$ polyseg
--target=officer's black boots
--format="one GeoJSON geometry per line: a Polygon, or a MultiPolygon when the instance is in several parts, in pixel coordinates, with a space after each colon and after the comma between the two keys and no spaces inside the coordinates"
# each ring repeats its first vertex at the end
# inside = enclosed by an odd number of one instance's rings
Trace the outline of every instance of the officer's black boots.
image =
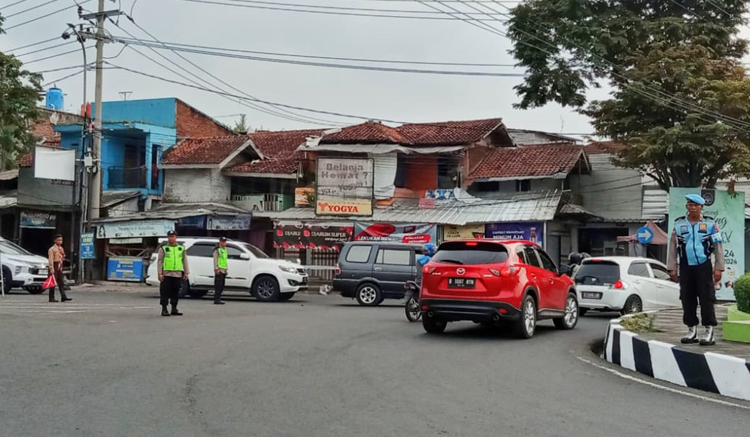
{"type": "Polygon", "coordinates": [[[166,306],[163,306],[161,315],[164,316],[170,316],[170,314],[166,306]]]}

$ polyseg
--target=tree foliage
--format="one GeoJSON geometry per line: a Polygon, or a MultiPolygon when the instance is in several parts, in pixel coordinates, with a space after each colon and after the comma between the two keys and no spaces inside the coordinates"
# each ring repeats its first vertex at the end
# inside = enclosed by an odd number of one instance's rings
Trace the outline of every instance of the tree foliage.
{"type": "Polygon", "coordinates": [[[246,134],[248,133],[249,127],[246,122],[246,115],[244,114],[240,114],[240,120],[236,122],[235,123],[234,130],[238,133],[242,134],[246,134]]]}
{"type": "MultiPolygon", "coordinates": [[[[14,56],[0,52],[0,151],[1,157],[0,161],[6,167],[19,152],[26,150],[33,144],[33,139],[28,129],[27,121],[38,119],[39,113],[37,103],[42,89],[41,84],[42,76],[23,69],[23,64],[14,56]]],[[[0,14],[0,34],[4,33],[2,29],[3,18],[0,14]]]]}
{"type": "Polygon", "coordinates": [[[672,186],[713,187],[719,179],[739,174],[748,175],[750,168],[750,85],[740,61],[748,46],[746,41],[738,37],[739,27],[747,22],[742,16],[747,9],[747,0],[529,0],[514,9],[508,32],[514,44],[511,52],[529,74],[516,90],[521,99],[517,106],[524,109],[538,107],[554,102],[576,109],[592,118],[596,133],[629,144],[616,160],[623,166],[638,169],[651,176],[665,189],[672,186]],[[587,102],[586,92],[606,84],[613,88],[610,99],[587,102]]]}

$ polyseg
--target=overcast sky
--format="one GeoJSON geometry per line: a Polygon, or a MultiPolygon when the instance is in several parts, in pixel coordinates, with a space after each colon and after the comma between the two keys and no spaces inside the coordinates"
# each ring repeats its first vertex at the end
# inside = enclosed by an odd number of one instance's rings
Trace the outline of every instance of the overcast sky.
{"type": "MultiPolygon", "coordinates": [[[[437,62],[515,64],[508,52],[509,39],[474,27],[463,21],[384,18],[314,14],[200,3],[183,0],[138,0],[133,11],[135,21],[161,41],[245,50],[337,57],[437,62]]],[[[182,53],[189,59],[236,88],[265,100],[296,106],[380,119],[421,122],[502,117],[508,127],[571,133],[589,133],[592,129],[586,117],[556,105],[529,111],[514,110],[511,105],[519,100],[513,90],[521,77],[492,77],[456,76],[324,68],[223,58],[191,53],[182,53]]],[[[294,129],[326,125],[322,123],[292,121],[242,106],[236,100],[119,70],[106,70],[104,84],[104,101],[121,100],[120,91],[131,91],[130,99],[177,97],[230,125],[244,112],[252,129],[294,129]]],[[[0,8],[0,13],[6,16],[52,1],[48,5],[5,19],[7,28],[68,6],[68,10],[10,30],[0,37],[0,50],[7,50],[60,36],[69,23],[78,23],[74,0],[26,0],[17,5],[0,8]]],[[[268,2],[358,8],[433,11],[416,1],[380,0],[268,0],[268,2]]],[[[186,81],[138,54],[129,47],[111,63],[173,80],[186,81]]],[[[82,100],[82,75],[56,82],[66,95],[66,108],[77,112],[82,100]]],[[[484,71],[520,74],[522,70],[510,67],[484,67],[376,64],[366,64],[396,68],[484,71]]],[[[81,51],[29,65],[28,70],[39,71],[82,64],[81,51]]],[[[127,36],[124,30],[141,39],[152,39],[123,17],[119,24],[124,31],[107,22],[106,26],[115,36],[127,36]]],[[[237,93],[199,71],[169,51],[158,51],[214,85],[233,94],[237,93]]],[[[70,45],[20,57],[25,62],[79,48],[77,42],[71,41],[70,45]]],[[[295,111],[300,114],[355,125],[359,120],[295,111]]],[[[106,45],[105,56],[116,56],[124,46],[119,42],[106,45]]],[[[45,82],[68,75],[76,70],[45,73],[45,82]]],[[[63,43],[59,40],[14,52],[19,54],[63,43]]],[[[166,65],[165,60],[144,47],[134,48],[166,65]]],[[[89,73],[89,101],[94,97],[94,74],[89,73]]],[[[207,0],[216,2],[264,6],[239,0],[207,0]]],[[[134,0],[122,0],[121,9],[130,13],[134,0]]],[[[90,0],[83,7],[94,10],[97,0],[90,0]]],[[[95,51],[88,50],[89,62],[94,61],[95,51]]],[[[107,0],[107,10],[119,5],[107,0]]],[[[492,26],[503,29],[502,23],[492,22],[492,26]]],[[[5,5],[19,0],[0,0],[5,5]]],[[[495,4],[495,10],[508,12],[495,4]]],[[[351,64],[347,61],[323,61],[351,64]]],[[[470,9],[454,3],[456,8],[470,9]]]]}

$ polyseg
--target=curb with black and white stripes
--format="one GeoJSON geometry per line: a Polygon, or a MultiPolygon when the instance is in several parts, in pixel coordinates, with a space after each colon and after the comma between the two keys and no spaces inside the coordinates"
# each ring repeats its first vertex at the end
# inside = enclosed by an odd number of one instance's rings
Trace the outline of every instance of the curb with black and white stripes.
{"type": "Polygon", "coordinates": [[[682,386],[719,394],[730,397],[750,401],[750,362],[737,357],[710,352],[697,352],[681,348],[661,341],[644,339],[622,327],[619,319],[610,322],[605,338],[604,349],[604,358],[609,362],[654,378],[682,386]]]}

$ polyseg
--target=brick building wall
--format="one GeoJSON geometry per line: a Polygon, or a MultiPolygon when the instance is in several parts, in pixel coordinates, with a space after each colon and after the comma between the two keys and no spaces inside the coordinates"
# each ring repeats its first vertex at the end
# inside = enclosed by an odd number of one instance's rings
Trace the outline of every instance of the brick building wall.
{"type": "Polygon", "coordinates": [[[176,114],[175,123],[178,137],[202,138],[232,135],[236,133],[230,129],[221,125],[205,114],[189,106],[180,100],[176,100],[176,114]]]}

